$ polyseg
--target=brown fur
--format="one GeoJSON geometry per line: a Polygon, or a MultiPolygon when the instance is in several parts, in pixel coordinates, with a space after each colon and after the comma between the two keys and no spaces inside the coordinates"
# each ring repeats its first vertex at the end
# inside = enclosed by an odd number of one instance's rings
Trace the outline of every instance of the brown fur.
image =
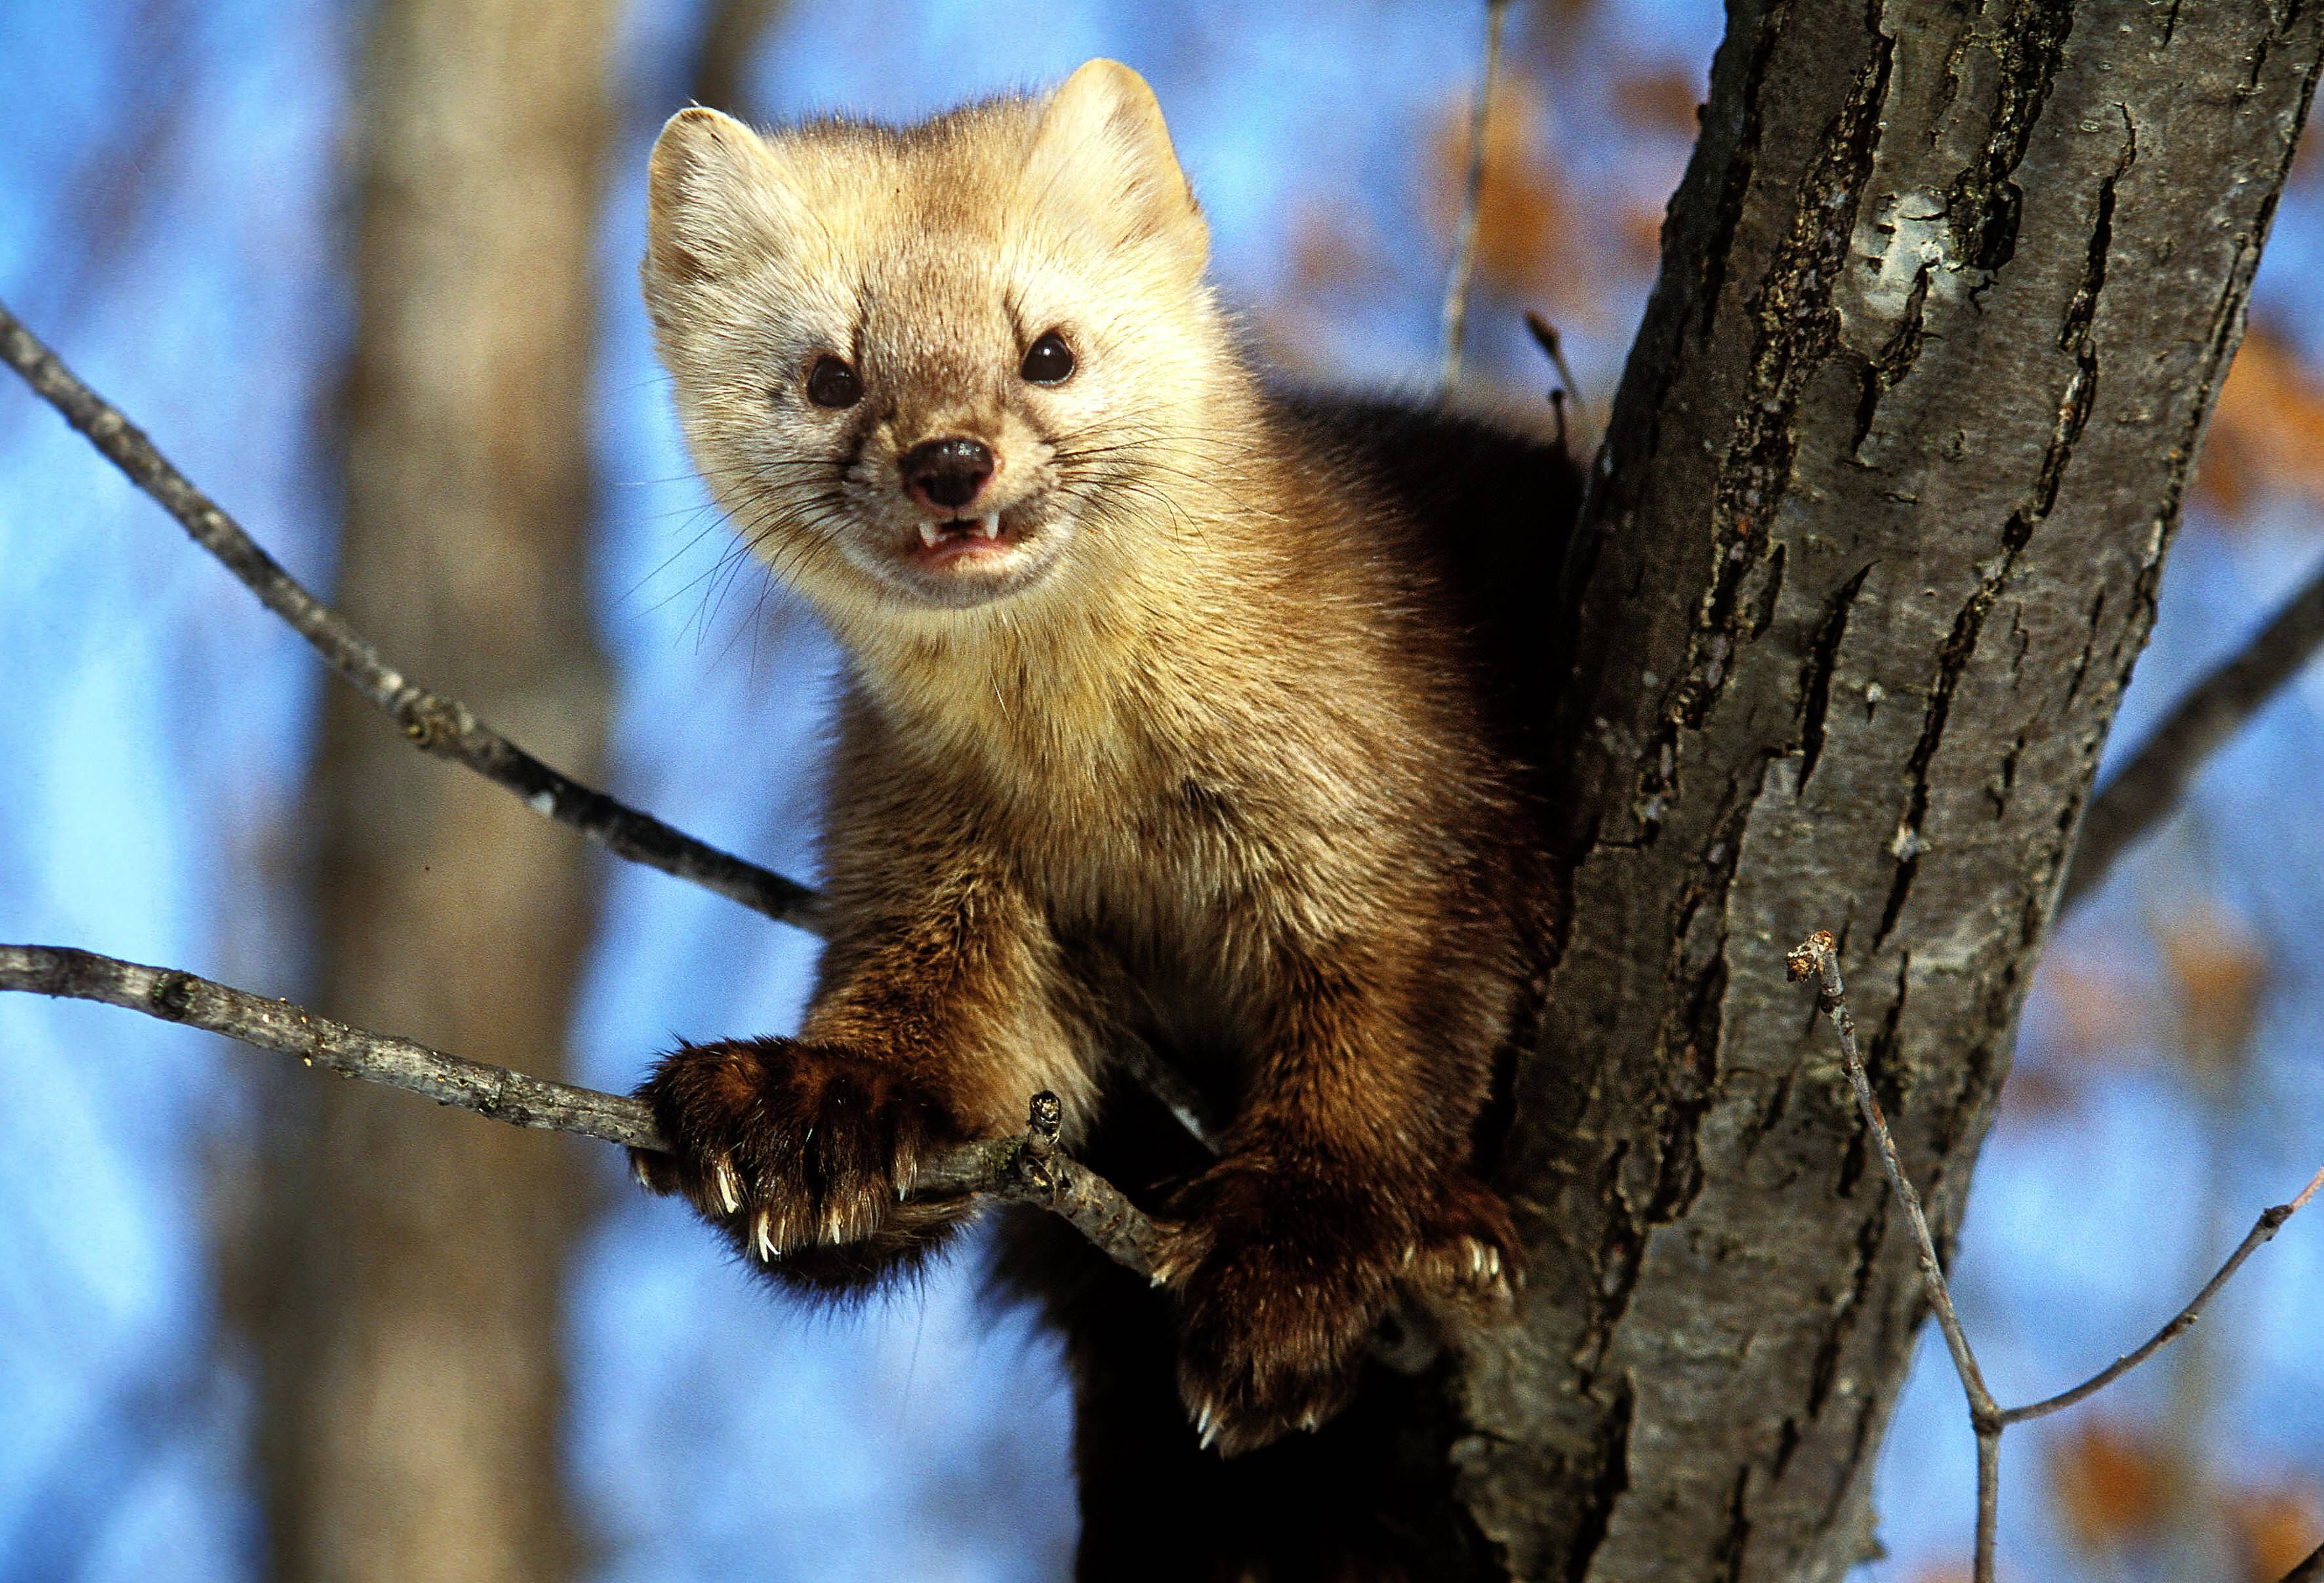
{"type": "Polygon", "coordinates": [[[1340,1414],[1366,1376],[1366,1343],[1402,1290],[1465,1286],[1505,1301],[1516,1247],[1480,1149],[1496,1067],[1527,1014],[1554,890],[1530,751],[1550,664],[1523,597],[1544,597],[1579,489],[1562,453],[1477,423],[1411,409],[1269,394],[1253,375],[1201,276],[1207,238],[1150,93],[1126,67],[1093,61],[1049,98],[980,105],[901,132],[833,121],[763,138],[710,111],[682,112],[655,148],[645,291],[696,458],[745,535],[814,600],[850,654],[825,841],[832,940],[799,1036],[679,1050],[644,1088],[678,1153],[640,1162],[655,1185],[683,1191],[778,1277],[817,1292],[857,1287],[926,1254],[951,1220],[896,1193],[931,1147],[1017,1130],[1035,1089],[1062,1097],[1069,1144],[1167,1218],[1164,1296],[1038,1222],[1012,1221],[1003,1270],[1062,1326],[1080,1383],[1084,1577],[1405,1577],[1377,1408],[1224,1469],[1196,1440],[1249,1453],[1340,1414]],[[977,440],[994,455],[990,546],[939,566],[915,549],[928,513],[899,484],[902,453],[938,436],[977,440]],[[1107,1053],[1135,1042],[1171,1059],[1231,1117],[1213,1162],[1107,1068],[1107,1053]],[[859,370],[864,399],[832,412],[801,393],[819,357],[859,370]],[[1293,1488],[1371,1514],[1336,1540],[1287,1514],[1293,1488]],[[1019,377],[1025,348],[1056,329],[1078,366],[1054,387],[1019,377]],[[1176,1491],[1219,1514],[1200,1531],[1157,1537],[1151,1503],[1176,1491]]]}

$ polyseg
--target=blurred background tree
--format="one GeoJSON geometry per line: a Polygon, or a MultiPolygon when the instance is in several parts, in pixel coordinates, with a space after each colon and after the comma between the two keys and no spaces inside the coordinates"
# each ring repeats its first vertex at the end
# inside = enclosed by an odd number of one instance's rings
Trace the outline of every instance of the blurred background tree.
{"type": "MultiPolygon", "coordinates": [[[[613,0],[385,0],[372,12],[351,105],[354,330],[338,423],[326,435],[344,477],[336,602],[419,674],[440,677],[578,775],[601,773],[609,699],[586,575],[595,487],[586,427],[597,320],[595,254],[612,106],[613,0]]],[[[244,1236],[228,1241],[231,1298],[250,1328],[272,1573],[285,1579],[507,1583],[566,1576],[577,1558],[558,1456],[564,1360],[554,1346],[572,1244],[592,1195],[576,1153],[503,1128],[457,1127],[362,1084],[317,1085],[268,1073],[262,1143],[268,1167],[244,1236]]],[[[601,879],[591,854],[475,778],[441,774],[344,689],[330,689],[300,823],[310,840],[311,997],[448,1049],[503,1048],[524,1068],[561,1074],[601,879]]]]}
{"type": "MultiPolygon", "coordinates": [[[[601,772],[628,799],[791,873],[807,872],[825,643],[725,543],[687,471],[633,300],[642,152],[660,117],[694,95],[772,117],[833,105],[901,118],[1117,54],[1153,79],[1214,225],[1222,278],[1271,351],[1314,375],[1426,388],[1481,28],[1425,0],[850,4],[531,5],[491,43],[497,7],[297,0],[0,3],[0,67],[14,104],[0,150],[0,300],[8,301],[301,573],[335,588],[393,651],[570,768],[601,772]],[[399,116],[405,146],[464,149],[413,169],[389,157],[399,116]],[[447,344],[439,362],[399,362],[398,337],[447,344]],[[609,699],[584,645],[594,625],[613,660],[609,699]]],[[[244,1578],[392,1565],[388,1576],[486,1576],[493,1553],[609,1578],[1058,1577],[1072,1523],[1055,1361],[1013,1324],[988,1334],[962,1271],[857,1319],[814,1319],[775,1308],[671,1208],[625,1197],[605,1153],[424,1111],[396,1097],[339,1092],[229,1046],[99,1010],[6,997],[0,1023],[0,1578],[244,1578]],[[312,1468],[259,1453],[302,1413],[312,1468]],[[444,1547],[423,1555],[408,1514],[443,1516],[444,1547]],[[486,1315],[531,1315],[520,1356],[486,1315]]],[[[807,942],[650,874],[613,871],[337,707],[308,655],[53,420],[20,397],[0,413],[0,932],[172,962],[456,1047],[620,1088],[672,1037],[786,1026],[804,990],[807,942]],[[401,838],[355,814],[385,797],[414,825],[401,838]]],[[[2152,1327],[2254,1207],[2278,1199],[2319,1152],[2324,849],[2307,797],[2324,774],[2312,672],[2207,771],[2186,813],[2071,921],[2043,968],[1959,1262],[1962,1301],[2005,1395],[2075,1377],[2152,1327]],[[2172,957],[2172,920],[2233,918],[2243,962],[2172,957]]],[[[2298,1222],[2204,1321],[2201,1344],[2018,1447],[2004,1541],[2017,1578],[2174,1578],[2190,1554],[2269,1579],[2324,1533],[2324,1252],[2298,1222]]],[[[1660,212],[1683,166],[1720,14],[1708,0],[1558,0],[1513,10],[1507,96],[1492,124],[1469,367],[1475,392],[1535,410],[1549,380],[1517,319],[1530,307],[1558,321],[1600,421],[1652,277],[1660,212]]],[[[2116,750],[2316,563],[2323,215],[2312,158],[2294,174],[2116,750]]],[[[1924,1352],[1883,1463],[1881,1578],[1965,1576],[1969,1438],[1942,1356],[1924,1352]]]]}

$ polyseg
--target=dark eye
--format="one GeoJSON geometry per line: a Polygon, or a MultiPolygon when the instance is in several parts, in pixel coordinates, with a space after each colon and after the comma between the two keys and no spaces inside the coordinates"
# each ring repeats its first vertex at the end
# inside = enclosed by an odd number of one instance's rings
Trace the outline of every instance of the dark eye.
{"type": "Polygon", "coordinates": [[[862,397],[862,386],[859,375],[845,363],[835,356],[825,356],[816,361],[808,376],[806,390],[809,400],[817,406],[831,409],[843,409],[854,405],[862,397]]]}
{"type": "Polygon", "coordinates": [[[1074,354],[1060,334],[1053,329],[1041,336],[1027,351],[1020,368],[1021,377],[1029,382],[1047,384],[1061,384],[1074,373],[1076,365],[1074,354]]]}

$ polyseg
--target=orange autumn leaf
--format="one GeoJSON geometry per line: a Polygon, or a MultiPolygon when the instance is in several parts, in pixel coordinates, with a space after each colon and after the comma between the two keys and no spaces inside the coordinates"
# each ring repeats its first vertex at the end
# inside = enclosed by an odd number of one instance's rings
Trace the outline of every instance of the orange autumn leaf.
{"type": "Polygon", "coordinates": [[[2256,325],[2248,331],[2220,392],[2195,475],[2195,489],[2211,505],[2231,514],[2268,495],[2296,495],[2324,505],[2324,385],[2284,341],[2256,325]]]}
{"type": "Polygon", "coordinates": [[[2002,1093],[2003,1117],[2012,1124],[2043,1120],[2078,1110],[2091,1076],[2103,1068],[2144,1058],[2160,999],[2124,971],[2114,953],[2061,949],[2053,951],[2039,964],[2024,1014],[2025,1037],[2019,1063],[2002,1093]]]}
{"type": "Polygon", "coordinates": [[[1618,235],[1628,263],[1640,271],[1650,269],[1659,261],[1665,209],[1658,205],[1643,201],[1632,201],[1624,205],[1619,218],[1618,235]]]}
{"type": "Polygon", "coordinates": [[[1383,248],[1379,239],[1350,217],[1358,212],[1353,204],[1310,201],[1298,209],[1292,226],[1291,250],[1292,277],[1300,292],[1325,292],[1376,283],[1383,273],[1383,248]]]}
{"type": "Polygon", "coordinates": [[[2280,1486],[2236,1495],[2228,1503],[2229,1526],[2236,1541],[2244,1565],[2241,1576],[2251,1583],[2275,1583],[2324,1542],[2324,1503],[2313,1488],[2280,1486]]]}
{"type": "Polygon", "coordinates": [[[2084,1426],[2055,1441],[2051,1449],[2048,1473],[2061,1520],[2074,1541],[2089,1554],[2115,1553],[2153,1536],[2164,1517],[2172,1477],[2165,1456],[2153,1438],[2128,1428],[2101,1421],[2084,1426]]]}
{"type": "MultiPolygon", "coordinates": [[[[1658,253],[1658,236],[1647,235],[1648,226],[1626,221],[1618,191],[1575,190],[1554,153],[1545,151],[1546,116],[1538,88],[1520,79],[1499,84],[1487,124],[1485,168],[1478,214],[1473,277],[1479,289],[1536,309],[1567,329],[1600,323],[1628,282],[1649,275],[1658,253]]],[[[1448,106],[1431,145],[1428,181],[1435,198],[1435,217],[1443,236],[1451,236],[1466,189],[1469,145],[1467,106],[1448,106]]]]}
{"type": "MultiPolygon", "coordinates": [[[[1475,243],[1474,268],[1479,282],[1512,292],[1538,287],[1546,279],[1573,273],[1577,227],[1562,171],[1538,148],[1544,109],[1538,90],[1529,81],[1505,79],[1498,84],[1486,124],[1484,168],[1475,243]]],[[[1431,185],[1448,231],[1465,193],[1470,156],[1468,107],[1459,106],[1442,119],[1433,144],[1431,185]]]]}
{"type": "Polygon", "coordinates": [[[2139,987],[2113,959],[2092,952],[2053,951],[2038,967],[2034,992],[2038,998],[2039,1025],[2047,1035],[2044,1047],[2083,1065],[2107,1058],[2137,1042],[2153,1013],[2139,987]]]}
{"type": "Polygon", "coordinates": [[[2081,1088],[2053,1071],[2022,1066],[2013,1071],[2003,1092],[2000,1115],[2005,1125],[2043,1121],[2077,1111],[2083,1097],[2081,1088]]]}
{"type": "Polygon", "coordinates": [[[2320,152],[2316,140],[2302,139],[2294,155],[2293,163],[2288,177],[2288,184],[2294,187],[2312,187],[2324,179],[2324,152],[2320,152]]]}
{"type": "Polygon", "coordinates": [[[2181,1024],[2181,1042],[2186,1058],[2199,1071],[2216,1072],[2237,1063],[2248,1049],[2270,979],[2270,962],[2263,942],[2239,921],[2214,905],[2198,904],[2153,925],[2154,938],[2179,1003],[2181,1024]]]}
{"type": "Polygon", "coordinates": [[[1672,69],[1647,71],[1623,77],[1613,84],[1613,100],[1619,115],[1641,127],[1677,133],[1692,137],[1698,129],[1698,110],[1707,93],[1707,86],[1697,75],[1672,69]]]}

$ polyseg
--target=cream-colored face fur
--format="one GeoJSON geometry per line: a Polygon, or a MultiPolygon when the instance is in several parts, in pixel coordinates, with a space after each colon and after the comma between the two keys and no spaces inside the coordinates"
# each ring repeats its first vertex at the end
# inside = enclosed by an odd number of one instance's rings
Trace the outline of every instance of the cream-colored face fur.
{"type": "Polygon", "coordinates": [[[1048,97],[980,104],[902,131],[829,120],[764,136],[708,108],[681,111],[664,128],[651,157],[645,296],[696,459],[747,542],[848,626],[960,611],[1105,577],[1130,562],[1109,553],[1107,535],[1169,532],[1185,452],[1231,352],[1202,274],[1208,238],[1149,88],[1126,66],[1094,60],[1048,97]],[[990,479],[966,506],[948,507],[908,487],[903,461],[917,445],[943,439],[974,442],[993,458],[990,479]],[[1071,374],[1060,381],[1028,378],[1027,352],[1052,334],[1070,349],[1071,374]]]}

